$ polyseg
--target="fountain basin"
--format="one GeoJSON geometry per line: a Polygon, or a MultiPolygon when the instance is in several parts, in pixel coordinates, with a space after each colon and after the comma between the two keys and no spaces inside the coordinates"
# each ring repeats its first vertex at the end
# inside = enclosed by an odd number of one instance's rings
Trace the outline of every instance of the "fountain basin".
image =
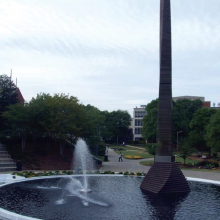
{"type": "Polygon", "coordinates": [[[80,193],[80,183],[84,178],[80,175],[74,175],[72,180],[67,176],[57,176],[27,179],[15,183],[5,184],[0,187],[0,217],[4,217],[8,219],[30,219],[59,220],[63,219],[68,220],[79,219],[126,219],[130,220],[137,219],[188,219],[218,219],[220,196],[220,187],[212,184],[190,181],[191,192],[186,196],[157,196],[144,194],[140,189],[142,178],[132,177],[127,177],[119,175],[88,175],[88,182],[93,192],[86,194],[80,193]],[[69,187],[73,180],[73,192],[69,187]]]}

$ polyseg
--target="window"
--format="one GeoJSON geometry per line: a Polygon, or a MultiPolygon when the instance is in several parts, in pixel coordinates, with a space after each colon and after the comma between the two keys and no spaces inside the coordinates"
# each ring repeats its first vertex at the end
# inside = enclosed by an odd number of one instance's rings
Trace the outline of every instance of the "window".
{"type": "Polygon", "coordinates": [[[146,115],[146,111],[135,111],[135,118],[142,118],[146,115]]]}
{"type": "Polygon", "coordinates": [[[142,132],[142,128],[135,128],[135,134],[141,134],[142,132]]]}
{"type": "Polygon", "coordinates": [[[135,126],[143,126],[143,120],[141,119],[135,119],[135,126]]]}

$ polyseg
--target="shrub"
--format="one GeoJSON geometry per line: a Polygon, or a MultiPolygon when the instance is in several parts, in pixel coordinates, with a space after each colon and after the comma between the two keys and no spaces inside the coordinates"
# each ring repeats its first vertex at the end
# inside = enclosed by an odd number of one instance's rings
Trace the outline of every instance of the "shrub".
{"type": "Polygon", "coordinates": [[[129,175],[129,172],[127,171],[123,174],[125,175],[129,175]]]}
{"type": "Polygon", "coordinates": [[[105,171],[104,174],[116,174],[114,172],[110,171],[105,171]]]}
{"type": "Polygon", "coordinates": [[[219,163],[217,162],[205,161],[201,161],[197,163],[196,166],[202,166],[213,165],[215,167],[219,167],[219,163]]]}

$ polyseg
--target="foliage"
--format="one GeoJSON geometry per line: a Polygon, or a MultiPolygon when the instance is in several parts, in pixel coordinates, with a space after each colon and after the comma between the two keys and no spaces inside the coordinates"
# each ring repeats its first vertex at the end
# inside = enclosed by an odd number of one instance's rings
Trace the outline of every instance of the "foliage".
{"type": "Polygon", "coordinates": [[[187,119],[188,123],[192,120],[194,114],[197,110],[202,108],[203,104],[203,102],[202,101],[198,99],[194,100],[185,99],[181,99],[176,101],[176,104],[180,105],[183,110],[184,108],[185,115],[187,119]]]}
{"type": "Polygon", "coordinates": [[[180,136],[179,137],[180,140],[184,138],[185,137],[187,137],[190,130],[189,127],[189,121],[186,116],[186,111],[183,106],[179,103],[177,102],[173,102],[173,122],[172,137],[172,141],[174,144],[177,140],[177,132],[182,131],[180,136]]]}
{"type": "Polygon", "coordinates": [[[104,171],[103,175],[104,174],[115,174],[115,172],[109,171],[104,171]]]}
{"type": "Polygon", "coordinates": [[[153,144],[151,145],[147,145],[147,149],[148,153],[154,156],[156,155],[157,151],[157,144],[153,144]]]}
{"type": "MultiPolygon", "coordinates": [[[[181,136],[183,137],[187,137],[190,130],[189,128],[189,124],[195,112],[196,111],[201,108],[203,103],[199,100],[195,100],[181,99],[182,100],[177,100],[175,103],[173,100],[173,129],[172,142],[175,143],[176,141],[176,134],[178,131],[182,131],[181,136]]],[[[142,136],[149,142],[156,142],[157,129],[157,125],[158,103],[158,99],[157,99],[155,100],[154,100],[146,106],[147,115],[144,117],[143,122],[142,136]]]]}
{"type": "Polygon", "coordinates": [[[102,137],[103,130],[105,125],[105,117],[99,109],[91,105],[86,105],[88,106],[83,106],[86,115],[87,127],[87,134],[86,136],[87,138],[96,136],[97,138],[98,136],[102,137]]]}
{"type": "Polygon", "coordinates": [[[93,152],[97,152],[97,155],[101,156],[105,155],[105,145],[104,141],[112,139],[117,139],[117,136],[126,136],[129,129],[131,118],[128,112],[119,110],[117,111],[109,112],[105,111],[103,112],[96,108],[90,105],[85,106],[79,103],[78,98],[64,94],[56,94],[52,96],[49,94],[39,93],[36,98],[32,98],[31,101],[23,106],[19,104],[9,106],[3,114],[4,119],[10,127],[11,135],[20,136],[22,139],[22,149],[25,150],[25,142],[28,136],[32,136],[33,140],[38,152],[42,152],[46,153],[50,146],[50,142],[53,138],[54,141],[59,141],[60,145],[60,155],[63,156],[64,146],[67,145],[73,146],[79,137],[86,140],[93,152]],[[39,147],[38,139],[43,138],[47,141],[47,149],[42,149],[46,147],[39,147]]]}
{"type": "Polygon", "coordinates": [[[186,162],[186,158],[191,155],[191,154],[195,152],[195,149],[190,146],[188,141],[185,139],[183,143],[179,146],[179,157],[183,158],[184,160],[184,165],[186,162]]]}
{"type": "Polygon", "coordinates": [[[108,130],[110,135],[109,136],[108,138],[110,138],[116,141],[117,141],[117,136],[126,137],[129,132],[129,128],[131,121],[131,117],[129,113],[126,111],[118,110],[116,111],[110,112],[104,111],[103,113],[105,116],[105,125],[108,130]]]}
{"type": "MultiPolygon", "coordinates": [[[[74,175],[74,172],[72,171],[60,171],[56,170],[58,171],[50,171],[34,172],[30,171],[18,172],[14,172],[10,175],[25,177],[25,178],[38,177],[48,176],[61,175],[74,175]]],[[[134,173],[133,172],[129,173],[128,171],[124,172],[120,172],[117,174],[122,174],[126,176],[130,175],[134,176],[143,176],[146,174],[140,172],[134,173]]],[[[97,171],[93,172],[89,172],[86,174],[107,174],[112,175],[116,174],[115,172],[111,171],[105,171],[103,172],[97,171]]]]}
{"type": "Polygon", "coordinates": [[[0,75],[0,121],[1,121],[0,126],[0,132],[2,132],[7,129],[6,125],[5,124],[5,120],[1,115],[4,111],[6,111],[8,106],[11,105],[18,103],[17,93],[16,92],[17,88],[13,81],[11,81],[11,77],[9,77],[6,75],[0,75]]]}
{"type": "MultiPolygon", "coordinates": [[[[52,137],[50,131],[51,124],[50,123],[50,104],[53,97],[48,94],[42,93],[39,94],[38,93],[36,98],[32,98],[30,102],[29,103],[29,109],[30,119],[29,121],[31,132],[32,133],[35,144],[36,144],[38,136],[39,137],[53,138],[52,137]]],[[[48,148],[49,146],[49,141],[48,143],[48,148]]]]}
{"type": "Polygon", "coordinates": [[[3,113],[2,115],[7,121],[8,126],[11,130],[12,135],[16,135],[22,138],[22,150],[24,150],[27,137],[30,130],[29,119],[29,112],[28,105],[16,104],[8,107],[8,110],[3,113]]]}
{"type": "Polygon", "coordinates": [[[211,116],[215,114],[216,112],[216,110],[215,109],[207,108],[204,108],[200,109],[195,112],[193,117],[190,123],[190,128],[191,130],[189,134],[189,141],[191,146],[201,151],[206,150],[207,150],[206,142],[204,136],[205,138],[206,131],[205,129],[208,124],[209,124],[211,116]]]}
{"type": "Polygon", "coordinates": [[[157,123],[158,105],[158,99],[151,101],[146,107],[147,115],[143,118],[143,122],[142,135],[148,142],[156,142],[157,127],[157,123]]]}
{"type": "Polygon", "coordinates": [[[207,141],[207,144],[211,149],[213,153],[217,153],[220,152],[220,110],[217,110],[216,114],[212,115],[211,120],[210,118],[210,123],[207,125],[206,130],[205,140],[207,141]]]}
{"type": "Polygon", "coordinates": [[[215,162],[207,161],[200,161],[195,165],[198,166],[202,166],[213,165],[215,167],[219,167],[219,163],[215,162]]]}

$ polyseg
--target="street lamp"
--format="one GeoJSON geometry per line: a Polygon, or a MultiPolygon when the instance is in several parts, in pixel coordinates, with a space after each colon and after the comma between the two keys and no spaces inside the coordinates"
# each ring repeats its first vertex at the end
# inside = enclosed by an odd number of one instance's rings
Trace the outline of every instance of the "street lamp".
{"type": "Polygon", "coordinates": [[[182,133],[182,131],[178,131],[177,134],[177,152],[179,152],[178,145],[179,140],[178,139],[178,134],[181,133],[182,133]]]}
{"type": "MultiPolygon", "coordinates": [[[[101,134],[102,127],[103,128],[107,126],[103,126],[97,125],[97,132],[98,138],[102,139],[101,134]]],[[[96,142],[96,156],[98,156],[98,146],[96,142]]]]}

